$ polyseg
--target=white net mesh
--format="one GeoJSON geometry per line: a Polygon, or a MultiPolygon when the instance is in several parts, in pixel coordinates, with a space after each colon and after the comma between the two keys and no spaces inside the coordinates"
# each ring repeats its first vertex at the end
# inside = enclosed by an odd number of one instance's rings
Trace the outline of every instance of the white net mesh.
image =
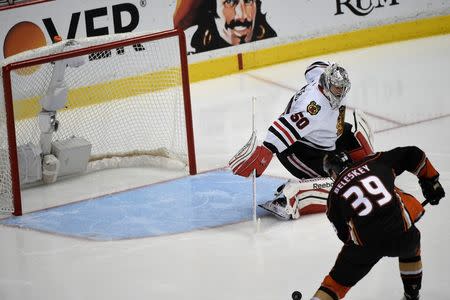
{"type": "MultiPolygon", "coordinates": [[[[187,166],[188,156],[180,56],[177,35],[153,41],[139,43],[110,50],[93,53],[84,56],[85,63],[78,67],[66,67],[63,81],[68,88],[68,94],[65,108],[57,111],[56,118],[59,122],[58,130],[53,134],[53,141],[66,139],[74,136],[84,138],[92,144],[91,163],[107,158],[113,158],[113,163],[109,164],[104,160],[90,169],[108,168],[125,165],[116,162],[119,158],[142,157],[153,155],[175,159],[187,166]]],[[[47,92],[55,66],[54,62],[11,71],[11,78],[17,146],[29,143],[39,145],[40,133],[37,116],[42,109],[39,101],[47,92]]],[[[7,138],[5,104],[2,87],[0,102],[0,210],[11,211],[11,192],[10,157],[7,138]]],[[[26,52],[7,59],[3,64],[64,52],[72,49],[64,47],[65,41],[43,48],[26,52]]],[[[121,34],[104,37],[90,38],[77,41],[77,49],[130,38],[133,34],[121,34]]],[[[133,164],[141,164],[147,160],[132,159],[133,164]]]]}

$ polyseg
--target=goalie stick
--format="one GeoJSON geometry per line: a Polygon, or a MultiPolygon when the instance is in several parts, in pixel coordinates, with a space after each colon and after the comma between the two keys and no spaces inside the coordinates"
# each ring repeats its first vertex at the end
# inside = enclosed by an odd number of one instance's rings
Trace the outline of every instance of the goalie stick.
{"type": "MultiPolygon", "coordinates": [[[[256,170],[253,170],[252,175],[252,207],[253,219],[255,226],[256,231],[259,231],[259,226],[257,220],[256,210],[257,206],[256,195],[256,170]]],[[[255,145],[256,143],[256,135],[257,137],[255,126],[255,104],[256,98],[252,96],[252,133],[255,137],[255,145]]]]}
{"type": "MultiPolygon", "coordinates": [[[[253,156],[258,149],[257,144],[257,135],[255,127],[255,103],[256,99],[254,96],[252,99],[252,134],[248,142],[239,150],[237,154],[232,157],[228,164],[231,169],[235,175],[241,175],[242,168],[245,163],[253,156]]],[[[256,197],[256,180],[257,174],[255,168],[251,173],[252,177],[252,193],[253,219],[255,226],[257,232],[259,229],[259,220],[257,220],[256,210],[257,206],[256,197]]]]}

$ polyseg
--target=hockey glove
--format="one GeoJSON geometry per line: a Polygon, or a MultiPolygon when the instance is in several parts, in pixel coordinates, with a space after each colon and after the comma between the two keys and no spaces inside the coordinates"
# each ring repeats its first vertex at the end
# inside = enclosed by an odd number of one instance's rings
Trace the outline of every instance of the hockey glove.
{"type": "Polygon", "coordinates": [[[423,195],[428,202],[432,205],[436,205],[439,204],[440,199],[444,197],[445,196],[445,192],[442,186],[439,181],[439,176],[435,176],[431,178],[421,178],[419,179],[419,183],[421,187],[423,195]]]}
{"type": "Polygon", "coordinates": [[[255,169],[256,171],[256,176],[259,177],[265,170],[268,166],[274,154],[266,147],[261,145],[262,146],[257,146],[255,150],[248,159],[244,160],[244,161],[233,168],[233,174],[241,176],[246,177],[250,176],[255,169]]]}
{"type": "Polygon", "coordinates": [[[260,176],[265,170],[269,164],[273,156],[273,154],[269,149],[262,145],[256,147],[256,132],[253,133],[250,139],[238,152],[229,162],[229,166],[232,170],[233,174],[241,176],[246,177],[250,176],[255,169],[256,171],[256,177],[260,176]]]}
{"type": "Polygon", "coordinates": [[[359,161],[368,156],[374,153],[373,146],[373,134],[372,130],[369,125],[366,115],[361,111],[355,109],[353,113],[353,123],[349,123],[351,124],[354,131],[348,133],[344,131],[342,138],[342,142],[346,142],[345,148],[354,162],[359,161]]]}

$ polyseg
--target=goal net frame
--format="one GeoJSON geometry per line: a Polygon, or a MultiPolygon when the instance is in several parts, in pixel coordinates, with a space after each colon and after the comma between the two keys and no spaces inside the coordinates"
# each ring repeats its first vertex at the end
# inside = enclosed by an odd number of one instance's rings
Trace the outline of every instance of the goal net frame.
{"type": "Polygon", "coordinates": [[[197,173],[196,160],[195,155],[190,92],[188,66],[185,33],[180,29],[173,29],[154,33],[144,34],[131,37],[125,39],[63,52],[24,60],[10,63],[2,67],[4,101],[6,117],[6,127],[10,166],[12,201],[12,214],[16,216],[22,215],[22,205],[20,181],[15,122],[11,74],[12,71],[19,69],[71,58],[79,56],[88,55],[92,53],[106,51],[137,44],[167,38],[174,38],[178,37],[178,43],[179,47],[182,91],[182,96],[184,100],[184,110],[186,127],[187,155],[189,174],[193,175],[197,173]]]}

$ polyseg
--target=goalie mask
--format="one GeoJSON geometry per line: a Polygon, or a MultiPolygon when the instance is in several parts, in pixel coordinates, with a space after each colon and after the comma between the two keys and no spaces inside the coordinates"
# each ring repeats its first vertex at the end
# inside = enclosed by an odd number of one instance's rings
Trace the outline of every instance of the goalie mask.
{"type": "Polygon", "coordinates": [[[331,177],[333,178],[337,177],[340,173],[349,167],[352,163],[352,161],[350,157],[344,152],[340,152],[336,153],[332,153],[325,155],[324,159],[323,160],[323,168],[326,173],[331,177]]]}
{"type": "Polygon", "coordinates": [[[323,88],[323,92],[328,99],[330,103],[332,109],[337,109],[344,98],[350,89],[351,85],[348,75],[347,71],[342,67],[334,63],[326,68],[322,74],[320,78],[320,84],[323,88]]]}

